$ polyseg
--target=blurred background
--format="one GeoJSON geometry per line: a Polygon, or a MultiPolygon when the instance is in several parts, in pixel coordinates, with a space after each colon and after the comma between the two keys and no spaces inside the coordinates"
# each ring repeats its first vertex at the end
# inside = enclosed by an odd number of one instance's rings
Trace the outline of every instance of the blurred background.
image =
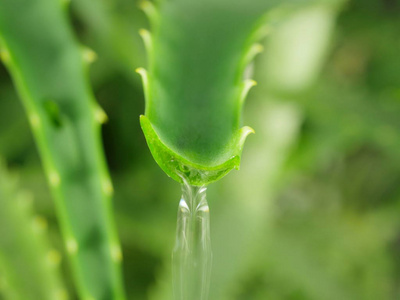
{"type": "MultiPolygon", "coordinates": [[[[259,85],[251,91],[243,115],[244,124],[253,127],[257,133],[248,137],[242,159],[242,169],[209,186],[208,200],[210,205],[213,254],[213,268],[210,300],[294,299],[400,299],[400,58],[400,2],[396,0],[353,0],[333,5],[316,4],[293,12],[274,28],[265,40],[265,49],[251,68],[259,85]]],[[[81,0],[71,2],[71,18],[79,41],[94,50],[99,57],[90,70],[92,86],[99,102],[109,116],[109,121],[103,128],[104,145],[115,188],[114,208],[124,254],[124,271],[126,288],[130,299],[171,300],[171,254],[175,237],[176,215],[181,186],[165,175],[152,158],[139,125],[139,115],[144,112],[144,100],[140,78],[133,70],[146,66],[146,55],[137,30],[149,27],[144,15],[133,0],[81,0]]],[[[64,253],[53,204],[38,154],[20,101],[4,66],[0,64],[0,157],[6,160],[10,172],[18,174],[20,188],[33,195],[35,212],[48,220],[48,232],[53,247],[64,253]]],[[[62,259],[62,268],[70,293],[74,294],[67,260],[62,259]]]]}

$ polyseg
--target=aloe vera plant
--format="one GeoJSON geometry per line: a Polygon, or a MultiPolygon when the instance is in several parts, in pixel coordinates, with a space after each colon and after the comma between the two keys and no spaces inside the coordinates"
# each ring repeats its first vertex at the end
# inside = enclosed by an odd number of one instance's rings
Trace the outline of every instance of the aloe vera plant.
{"type": "Polygon", "coordinates": [[[4,63],[10,72],[25,107],[41,156],[51,189],[55,199],[58,215],[79,294],[82,299],[124,299],[120,268],[122,256],[111,212],[111,201],[113,189],[104,158],[100,137],[100,124],[106,120],[106,115],[95,101],[89,86],[86,74],[88,62],[95,55],[89,51],[83,51],[75,39],[67,19],[65,2],[48,0],[2,0],[0,12],[0,41],[2,49],[1,56],[4,63]]]}
{"type": "MultiPolygon", "coordinates": [[[[175,250],[176,272],[183,281],[177,284],[177,299],[207,299],[211,258],[209,238],[209,210],[205,195],[205,186],[221,178],[234,168],[239,169],[242,148],[247,135],[254,131],[248,126],[241,127],[241,111],[250,88],[256,84],[251,78],[251,62],[263,47],[257,42],[265,35],[281,11],[277,2],[257,0],[246,1],[206,0],[199,2],[188,0],[160,1],[155,5],[145,0],[141,5],[151,21],[152,30],[140,30],[148,51],[149,61],[148,71],[142,68],[137,70],[143,78],[147,109],[140,120],[147,142],[155,160],[168,175],[186,186],[179,208],[178,219],[177,246],[175,250]],[[199,273],[191,273],[199,265],[199,273]]],[[[99,134],[100,124],[108,118],[95,101],[88,85],[85,73],[88,62],[82,62],[82,51],[75,40],[65,16],[62,3],[49,0],[3,0],[0,16],[0,41],[3,48],[2,59],[10,71],[23,101],[44,163],[49,182],[56,200],[58,212],[80,296],[84,299],[125,299],[119,272],[122,256],[112,219],[110,202],[113,190],[104,159],[99,134]]],[[[88,61],[94,57],[94,53],[86,50],[83,55],[88,61]]]]}

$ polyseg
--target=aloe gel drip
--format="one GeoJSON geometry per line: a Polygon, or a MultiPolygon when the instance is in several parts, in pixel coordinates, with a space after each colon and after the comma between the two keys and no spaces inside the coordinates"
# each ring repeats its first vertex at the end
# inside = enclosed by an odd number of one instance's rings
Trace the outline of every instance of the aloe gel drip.
{"type": "Polygon", "coordinates": [[[212,259],[212,255],[210,233],[210,215],[209,208],[206,197],[206,187],[191,186],[183,177],[182,192],[182,196],[179,203],[177,219],[176,241],[172,256],[173,270],[174,300],[204,300],[208,299],[210,280],[212,259]]]}

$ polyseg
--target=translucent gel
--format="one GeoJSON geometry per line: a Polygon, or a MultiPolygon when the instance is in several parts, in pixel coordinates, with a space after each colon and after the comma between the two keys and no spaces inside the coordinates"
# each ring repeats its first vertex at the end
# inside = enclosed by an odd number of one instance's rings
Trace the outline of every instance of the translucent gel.
{"type": "Polygon", "coordinates": [[[177,221],[176,241],[172,256],[173,270],[174,300],[207,300],[209,291],[212,259],[212,254],[210,238],[210,218],[209,207],[206,198],[206,187],[202,187],[190,186],[185,179],[182,188],[182,196],[179,203],[177,221]]]}

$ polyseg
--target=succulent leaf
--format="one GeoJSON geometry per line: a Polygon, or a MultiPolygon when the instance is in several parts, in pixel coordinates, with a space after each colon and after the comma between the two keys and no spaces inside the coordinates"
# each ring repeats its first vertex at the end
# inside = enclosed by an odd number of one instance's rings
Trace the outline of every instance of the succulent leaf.
{"type": "Polygon", "coordinates": [[[179,173],[186,172],[190,183],[196,185],[208,184],[221,178],[234,168],[239,168],[241,154],[245,137],[254,130],[247,127],[241,127],[241,112],[244,100],[250,88],[255,85],[254,81],[244,77],[245,68],[262,49],[257,42],[266,32],[265,21],[272,3],[268,1],[244,1],[240,2],[216,1],[161,1],[156,8],[149,2],[145,2],[141,5],[149,16],[152,26],[152,34],[142,31],[149,58],[148,71],[140,70],[144,84],[146,103],[145,116],[141,116],[141,125],[152,153],[156,161],[169,176],[180,182],[179,173]]]}
{"type": "Polygon", "coordinates": [[[82,299],[124,299],[124,295],[120,271],[121,254],[112,216],[111,201],[113,191],[105,161],[100,136],[100,125],[108,119],[94,99],[86,74],[87,65],[97,57],[93,51],[82,48],[76,41],[67,19],[64,5],[61,1],[47,0],[2,0],[0,12],[0,42],[4,48],[2,58],[10,73],[23,102],[38,146],[52,192],[55,198],[57,211],[79,294],[82,299]]]}

